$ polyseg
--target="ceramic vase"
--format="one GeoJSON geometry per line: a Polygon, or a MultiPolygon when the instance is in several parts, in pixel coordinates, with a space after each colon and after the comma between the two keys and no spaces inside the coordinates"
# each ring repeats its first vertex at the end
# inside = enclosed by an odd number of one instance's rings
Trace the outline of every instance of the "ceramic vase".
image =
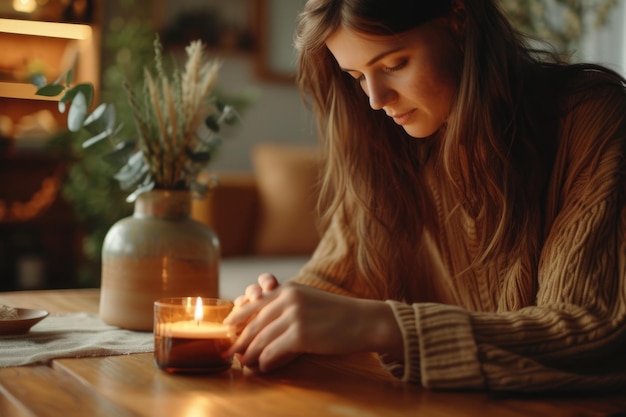
{"type": "Polygon", "coordinates": [[[103,243],[100,306],[100,318],[108,324],[131,330],[151,331],[153,327],[153,302],[160,298],[197,296],[211,298],[218,297],[220,248],[218,238],[210,227],[191,218],[191,193],[187,191],[155,190],[140,195],[135,203],[133,215],[116,222],[108,232],[103,243]]]}

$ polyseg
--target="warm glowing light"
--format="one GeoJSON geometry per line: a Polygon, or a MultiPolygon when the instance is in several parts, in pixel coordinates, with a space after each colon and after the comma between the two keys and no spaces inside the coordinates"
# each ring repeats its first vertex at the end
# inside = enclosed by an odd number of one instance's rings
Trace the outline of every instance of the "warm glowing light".
{"type": "Polygon", "coordinates": [[[203,308],[202,299],[199,297],[197,297],[196,302],[194,317],[194,318],[196,322],[200,322],[203,318],[203,308]]]}
{"type": "Polygon", "coordinates": [[[0,18],[0,32],[39,36],[43,36],[70,39],[86,40],[92,38],[92,29],[88,25],[64,23],[20,20],[4,19],[0,18]]]}
{"type": "Polygon", "coordinates": [[[0,200],[0,221],[20,221],[22,222],[31,221],[43,213],[56,199],[61,186],[60,174],[43,179],[41,188],[34,193],[29,200],[24,202],[16,201],[11,203],[0,200]]]}
{"type": "Polygon", "coordinates": [[[16,12],[31,13],[37,8],[37,5],[36,0],[13,0],[13,8],[16,12]]]}

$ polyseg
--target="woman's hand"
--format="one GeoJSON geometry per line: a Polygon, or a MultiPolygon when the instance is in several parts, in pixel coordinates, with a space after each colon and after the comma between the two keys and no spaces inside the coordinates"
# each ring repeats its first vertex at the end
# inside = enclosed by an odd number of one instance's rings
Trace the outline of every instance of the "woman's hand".
{"type": "Polygon", "coordinates": [[[276,288],[280,285],[276,277],[269,273],[264,273],[259,276],[257,280],[259,284],[254,284],[247,287],[245,291],[245,294],[238,297],[234,300],[235,307],[240,307],[246,304],[251,301],[256,301],[262,298],[264,292],[268,292],[276,288]]]}
{"type": "Polygon", "coordinates": [[[263,296],[263,294],[271,291],[278,287],[280,284],[275,276],[269,273],[263,273],[257,279],[258,284],[253,284],[248,286],[245,291],[245,294],[237,297],[234,301],[234,310],[224,322],[234,327],[237,335],[239,335],[245,326],[254,316],[261,306],[259,304],[257,309],[249,308],[242,312],[239,308],[247,304],[260,300],[263,296]],[[236,316],[233,314],[237,312],[236,316]],[[234,319],[231,317],[237,317],[234,319]]]}
{"type": "Polygon", "coordinates": [[[307,286],[291,283],[280,286],[273,276],[266,274],[259,277],[259,284],[248,287],[246,294],[236,300],[237,306],[224,322],[242,330],[238,338],[231,348],[231,353],[238,354],[242,365],[265,371],[284,365],[301,353],[332,354],[343,354],[367,351],[385,352],[401,356],[402,352],[402,340],[399,328],[390,307],[382,301],[366,300],[336,295],[307,286]]]}

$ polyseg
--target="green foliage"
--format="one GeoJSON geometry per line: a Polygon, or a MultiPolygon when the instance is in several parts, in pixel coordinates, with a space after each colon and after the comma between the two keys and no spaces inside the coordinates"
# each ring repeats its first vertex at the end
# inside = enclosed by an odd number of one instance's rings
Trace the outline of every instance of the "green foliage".
{"type": "Polygon", "coordinates": [[[604,25],[611,10],[618,4],[618,0],[501,0],[501,4],[511,20],[518,29],[527,34],[547,41],[554,45],[559,52],[566,55],[579,48],[582,36],[592,30],[604,25]]]}
{"type": "MultiPolygon", "coordinates": [[[[121,4],[124,10],[123,15],[111,19],[103,37],[103,68],[101,89],[97,92],[92,84],[72,85],[73,75],[71,71],[51,84],[39,86],[38,94],[49,96],[62,95],[59,102],[59,111],[68,113],[68,132],[54,139],[53,145],[70,154],[73,161],[63,188],[63,195],[72,205],[85,233],[83,248],[85,263],[80,265],[78,278],[81,286],[95,286],[99,283],[101,250],[105,235],[116,221],[132,213],[132,204],[126,201],[130,188],[146,186],[136,177],[123,170],[137,171],[137,167],[147,166],[143,158],[137,158],[138,134],[128,96],[143,96],[145,90],[144,79],[144,68],[154,63],[154,32],[148,24],[150,20],[146,13],[146,8],[137,1],[125,0],[121,4]],[[92,101],[99,97],[104,102],[90,112],[92,101]]],[[[227,101],[241,110],[250,103],[242,98],[227,99],[216,92],[214,103],[223,107],[227,101]]],[[[205,156],[199,158],[208,161],[205,156]]],[[[235,121],[229,117],[228,122],[235,121]]]]}
{"type": "MultiPolygon", "coordinates": [[[[115,118],[118,129],[117,136],[124,138],[134,137],[135,132],[128,102],[122,85],[125,81],[139,92],[143,86],[142,75],[144,66],[149,64],[152,52],[153,30],[149,24],[148,9],[137,0],[119,0],[120,14],[112,18],[103,31],[102,76],[100,88],[97,94],[101,100],[110,106],[99,106],[91,113],[108,112],[106,118],[94,117],[92,121],[87,118],[85,128],[58,136],[53,142],[53,146],[59,147],[71,155],[72,162],[62,191],[65,199],[73,205],[75,214],[85,233],[83,244],[84,262],[79,266],[78,279],[81,286],[95,286],[99,285],[101,250],[105,235],[116,221],[131,214],[133,206],[125,201],[127,193],[121,189],[114,175],[123,163],[124,158],[115,159],[116,145],[111,142],[99,142],[86,148],[82,145],[97,132],[105,131],[103,124],[110,126],[115,118]]],[[[65,78],[39,90],[40,94],[57,96],[67,90],[73,79],[71,70],[65,78]]],[[[87,104],[93,100],[87,91],[95,92],[93,86],[85,85],[70,91],[83,93],[87,104]]],[[[64,105],[73,100],[72,94],[60,100],[59,110],[65,112],[64,105]]]]}

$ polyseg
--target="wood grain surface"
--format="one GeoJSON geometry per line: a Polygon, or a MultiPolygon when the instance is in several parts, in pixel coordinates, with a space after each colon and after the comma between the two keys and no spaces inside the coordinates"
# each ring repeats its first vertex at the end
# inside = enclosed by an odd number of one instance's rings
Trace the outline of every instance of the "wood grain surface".
{"type": "MultiPolygon", "coordinates": [[[[275,372],[259,375],[234,363],[229,371],[213,375],[170,375],[155,367],[152,354],[128,355],[54,360],[51,365],[0,368],[0,416],[15,417],[179,417],[224,416],[321,417],[328,416],[349,417],[406,416],[447,417],[521,417],[525,416],[578,417],[607,417],[626,412],[625,395],[521,395],[496,393],[454,392],[435,392],[413,385],[405,384],[389,376],[380,366],[375,356],[368,354],[344,356],[302,356],[292,364],[275,372]]],[[[0,303],[25,308],[45,309],[53,313],[82,311],[98,313],[98,290],[61,290],[55,291],[0,293],[0,303]]]]}

